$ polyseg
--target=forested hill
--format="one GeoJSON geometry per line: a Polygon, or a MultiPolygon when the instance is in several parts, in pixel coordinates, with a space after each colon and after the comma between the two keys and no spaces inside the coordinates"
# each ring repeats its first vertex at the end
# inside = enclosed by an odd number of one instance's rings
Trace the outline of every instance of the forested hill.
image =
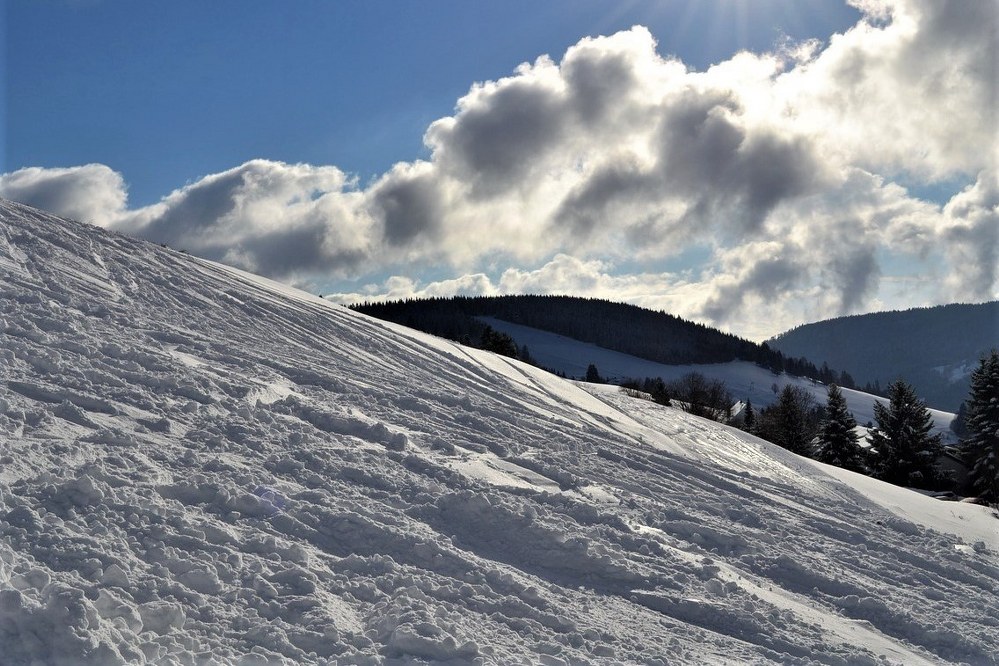
{"type": "Polygon", "coordinates": [[[554,333],[648,360],[671,365],[718,363],[740,360],[751,361],[774,370],[852,386],[853,379],[825,368],[821,369],[803,359],[789,358],[769,347],[663,312],[605,300],[563,296],[519,295],[491,297],[459,297],[405,300],[380,303],[364,303],[352,306],[354,310],[426,332],[473,345],[488,347],[483,340],[487,326],[476,317],[490,317],[554,333]]]}
{"type": "Polygon", "coordinates": [[[981,356],[999,345],[999,301],[977,304],[959,304],[850,316],[804,325],[786,332],[769,341],[770,346],[789,355],[800,355],[849,371],[858,383],[878,382],[882,387],[900,376],[912,384],[923,399],[941,408],[955,411],[968,393],[968,378],[981,356]]]}

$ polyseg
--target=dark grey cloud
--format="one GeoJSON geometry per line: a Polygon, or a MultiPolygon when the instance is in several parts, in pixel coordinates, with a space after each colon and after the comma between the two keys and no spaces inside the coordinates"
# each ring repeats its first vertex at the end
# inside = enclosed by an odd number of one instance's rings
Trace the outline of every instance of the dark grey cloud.
{"type": "Polygon", "coordinates": [[[997,297],[995,287],[999,272],[996,267],[999,260],[999,216],[994,215],[992,225],[959,226],[951,230],[947,235],[952,245],[949,251],[956,258],[965,262],[956,270],[956,274],[962,277],[962,285],[954,285],[953,298],[957,300],[991,300],[997,297]]]}
{"type": "Polygon", "coordinates": [[[646,96],[639,68],[658,61],[652,36],[645,28],[637,28],[610,37],[588,38],[569,49],[559,65],[541,57],[533,66],[522,65],[515,76],[475,87],[460,102],[455,116],[435,122],[424,138],[433,151],[434,161],[445,173],[466,183],[474,197],[489,198],[521,188],[549,168],[554,157],[555,167],[562,170],[574,157],[570,154],[586,145],[613,149],[615,141],[645,131],[649,108],[657,101],[646,96]]]}
{"type": "Polygon", "coordinates": [[[565,231],[574,242],[586,241],[603,226],[613,223],[615,208],[634,202],[648,203],[657,201],[656,188],[657,182],[652,173],[633,160],[623,157],[601,167],[565,196],[553,218],[555,230],[565,231]]]}
{"type": "Polygon", "coordinates": [[[734,116],[741,109],[733,94],[728,91],[701,91],[687,89],[669,99],[664,105],[658,141],[660,168],[673,188],[694,191],[713,185],[713,180],[729,169],[746,137],[746,130],[736,122],[734,116]]]}
{"type": "Polygon", "coordinates": [[[769,128],[747,128],[740,114],[740,107],[730,94],[719,92],[702,93],[689,90],[671,101],[665,109],[659,140],[659,170],[665,190],[690,201],[685,223],[706,228],[732,228],[741,233],[755,233],[773,209],[782,201],[808,193],[824,170],[808,142],[800,137],[784,136],[769,128]]]}
{"type": "Polygon", "coordinates": [[[352,194],[343,190],[345,182],[342,172],[334,168],[255,160],[228,171],[208,176],[174,192],[157,204],[121,215],[114,225],[118,229],[211,259],[221,261],[271,277],[293,279],[300,275],[320,272],[342,274],[355,269],[370,259],[373,245],[366,218],[359,216],[347,200],[352,194]]]}
{"type": "Polygon", "coordinates": [[[432,171],[425,169],[421,171],[410,168],[397,168],[371,189],[369,196],[374,215],[382,221],[385,241],[391,246],[402,247],[421,239],[428,240],[436,236],[440,230],[444,212],[439,182],[432,171]]]}
{"type": "Polygon", "coordinates": [[[576,239],[590,237],[601,225],[620,226],[621,210],[641,211],[626,232],[635,243],[659,243],[671,236],[675,241],[697,236],[716,236],[725,231],[740,240],[757,234],[770,213],[782,202],[809,194],[826,174],[810,143],[798,137],[785,137],[768,128],[747,128],[739,106],[730,92],[685,90],[664,102],[654,144],[658,146],[657,164],[643,165],[628,153],[615,156],[593,171],[564,198],[553,220],[557,228],[568,228],[576,239]],[[682,204],[683,213],[676,215],[677,203],[682,204]]]}
{"type": "Polygon", "coordinates": [[[557,91],[553,91],[545,80],[523,77],[507,82],[488,95],[474,95],[452,120],[434,123],[427,132],[427,143],[433,149],[435,162],[451,175],[468,182],[476,196],[495,196],[519,185],[545,155],[559,145],[567,130],[564,106],[557,91]]]}
{"type": "Polygon", "coordinates": [[[854,313],[864,305],[869,297],[875,292],[881,276],[881,272],[874,247],[860,247],[850,246],[850,238],[843,238],[849,248],[844,255],[834,257],[829,261],[827,273],[828,278],[827,286],[834,288],[839,297],[838,308],[835,314],[842,315],[854,313]]]}
{"type": "MultiPolygon", "coordinates": [[[[336,271],[342,273],[349,273],[365,263],[371,257],[365,248],[339,246],[331,241],[326,221],[319,221],[314,224],[262,234],[245,240],[238,249],[247,252],[253,258],[254,270],[264,275],[283,276],[336,271]]],[[[228,258],[222,253],[221,260],[228,258]]],[[[226,248],[217,248],[220,252],[226,248]]]]}
{"type": "Polygon", "coordinates": [[[744,219],[750,229],[758,228],[773,208],[782,201],[809,193],[823,175],[824,169],[812,146],[800,137],[783,137],[772,131],[762,131],[749,138],[744,144],[730,174],[730,184],[740,189],[746,213],[744,219]]]}
{"type": "MultiPolygon", "coordinates": [[[[141,230],[142,237],[155,242],[176,246],[190,245],[201,247],[212,245],[211,239],[225,223],[225,218],[235,210],[239,193],[246,184],[247,172],[255,167],[235,169],[203,179],[170,197],[167,204],[161,208],[160,214],[150,217],[141,230]]],[[[212,258],[217,259],[221,256],[216,249],[212,258]]]]}
{"type": "Polygon", "coordinates": [[[598,127],[617,115],[627,111],[632,104],[627,100],[641,86],[636,71],[635,52],[623,49],[609,49],[599,42],[588,40],[574,47],[566,56],[561,65],[561,73],[568,90],[567,106],[586,128],[598,127]]]}
{"type": "Polygon", "coordinates": [[[757,256],[752,256],[752,251],[744,252],[741,259],[746,262],[742,270],[733,274],[730,279],[723,280],[701,307],[701,315],[712,321],[727,321],[740,311],[748,300],[755,297],[764,303],[782,300],[784,294],[798,285],[807,274],[807,266],[802,264],[798,255],[793,251],[776,255],[770,254],[767,250],[773,251],[773,246],[769,246],[757,256]]]}

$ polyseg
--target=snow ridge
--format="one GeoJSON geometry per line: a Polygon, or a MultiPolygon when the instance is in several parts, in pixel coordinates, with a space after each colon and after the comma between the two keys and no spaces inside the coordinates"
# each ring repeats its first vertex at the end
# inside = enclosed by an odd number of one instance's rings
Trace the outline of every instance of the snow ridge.
{"type": "Polygon", "coordinates": [[[837,473],[737,431],[597,387],[590,391],[523,364],[376,321],[274,283],[165,249],[0,200],[0,654],[8,664],[207,663],[870,663],[994,663],[999,649],[999,523],[982,507],[948,504],[837,473]]]}

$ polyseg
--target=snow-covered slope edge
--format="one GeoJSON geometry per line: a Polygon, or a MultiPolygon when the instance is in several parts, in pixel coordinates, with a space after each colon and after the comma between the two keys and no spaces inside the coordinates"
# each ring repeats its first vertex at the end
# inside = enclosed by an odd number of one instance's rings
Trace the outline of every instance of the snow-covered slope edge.
{"type": "Polygon", "coordinates": [[[494,663],[721,662],[877,663],[880,655],[897,663],[994,662],[999,646],[997,522],[981,507],[937,503],[912,493],[905,518],[874,490],[856,491],[849,477],[834,479],[819,466],[736,431],[613,393],[589,392],[530,367],[373,320],[223,267],[0,201],[0,652],[5,663],[212,663],[355,663],[414,660],[494,663]]]}
{"type": "MultiPolygon", "coordinates": [[[[589,364],[595,364],[601,375],[613,382],[650,377],[659,377],[667,381],[675,380],[690,372],[697,372],[709,378],[723,381],[735,400],[744,402],[748,400],[757,410],[777,402],[779,391],[787,385],[797,386],[810,393],[819,405],[826,404],[828,387],[811,379],[773,372],[748,361],[735,361],[724,363],[689,365],[666,365],[614,351],[552,333],[492,318],[480,318],[496,330],[509,334],[521,345],[528,345],[531,355],[539,365],[565,374],[571,377],[583,377],[589,364]]],[[[874,405],[878,402],[886,405],[888,400],[858,390],[841,389],[854,418],[862,425],[874,421],[874,405]]],[[[945,443],[956,443],[957,439],[949,427],[956,414],[931,408],[930,413],[934,422],[933,433],[941,435],[945,443]]]]}

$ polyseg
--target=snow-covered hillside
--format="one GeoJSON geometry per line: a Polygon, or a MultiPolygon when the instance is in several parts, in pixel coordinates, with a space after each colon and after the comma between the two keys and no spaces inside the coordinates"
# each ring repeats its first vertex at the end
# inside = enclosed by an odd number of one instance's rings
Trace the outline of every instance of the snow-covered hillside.
{"type": "Polygon", "coordinates": [[[831,366],[850,372],[860,383],[879,381],[882,387],[901,375],[931,404],[956,410],[961,402],[968,398],[970,374],[979,364],[980,359],[999,344],[999,300],[982,303],[958,303],[901,311],[879,312],[848,316],[802,325],[779,335],[768,341],[771,347],[791,356],[805,356],[818,363],[825,361],[831,366]]]}
{"type": "MultiPolygon", "coordinates": [[[[614,381],[660,377],[667,381],[679,378],[688,372],[698,372],[709,378],[723,380],[735,400],[744,402],[748,399],[757,409],[775,403],[780,390],[789,383],[809,391],[819,405],[825,405],[827,398],[827,386],[806,378],[791,376],[784,373],[776,374],[751,362],[737,361],[726,363],[691,365],[665,365],[596,346],[552,333],[484,316],[482,320],[496,330],[509,334],[521,345],[527,345],[532,356],[539,365],[565,374],[570,377],[583,377],[589,364],[594,363],[602,376],[614,381]]],[[[864,392],[850,389],[843,389],[843,394],[854,417],[860,425],[874,421],[874,405],[877,401],[887,405],[887,400],[864,392]]],[[[949,426],[955,415],[950,412],[930,408],[935,426],[933,433],[940,434],[945,442],[957,442],[949,426]]]]}
{"type": "Polygon", "coordinates": [[[0,201],[0,660],[5,664],[206,663],[763,663],[995,663],[999,647],[999,522],[984,507],[940,502],[810,462],[740,432],[599,387],[583,388],[534,368],[370,319],[296,291],[182,254],[0,201]]]}

